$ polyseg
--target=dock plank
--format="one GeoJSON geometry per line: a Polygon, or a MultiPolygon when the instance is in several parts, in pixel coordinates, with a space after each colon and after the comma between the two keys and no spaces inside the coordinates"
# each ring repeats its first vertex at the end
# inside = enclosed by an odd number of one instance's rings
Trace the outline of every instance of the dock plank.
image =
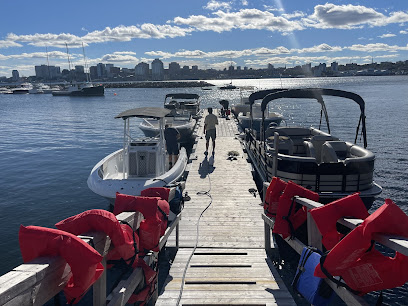
{"type": "MultiPolygon", "coordinates": [[[[252,175],[252,170],[237,136],[238,130],[235,121],[219,117],[215,152],[213,156],[210,142],[209,156],[205,155],[205,138],[203,132],[203,119],[199,124],[197,142],[190,160],[189,169],[185,190],[191,198],[185,205],[180,223],[179,249],[158,299],[156,305],[176,305],[182,284],[183,288],[180,305],[296,305],[274,266],[267,257],[264,247],[264,224],[262,218],[263,206],[252,175]],[[233,159],[229,153],[238,154],[233,159]],[[185,278],[182,277],[187,266],[185,278]],[[199,236],[197,237],[197,223],[199,236]]],[[[175,244],[174,234],[168,238],[167,245],[171,246],[175,244]]]]}

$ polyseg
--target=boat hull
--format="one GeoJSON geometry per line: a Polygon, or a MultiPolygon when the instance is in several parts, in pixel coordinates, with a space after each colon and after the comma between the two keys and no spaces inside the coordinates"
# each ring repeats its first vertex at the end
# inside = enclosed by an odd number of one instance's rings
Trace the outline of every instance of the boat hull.
{"type": "Polygon", "coordinates": [[[162,187],[176,182],[180,180],[184,174],[188,159],[185,148],[181,148],[178,160],[173,167],[163,174],[156,177],[135,177],[123,179],[122,164],[122,156],[123,149],[114,152],[103,159],[95,165],[90,174],[87,181],[88,186],[93,192],[106,198],[112,202],[116,197],[117,192],[130,195],[140,195],[141,191],[147,188],[154,187],[162,187]]]}
{"type": "Polygon", "coordinates": [[[101,86],[85,87],[79,90],[75,90],[71,91],[67,90],[53,91],[52,94],[54,96],[78,96],[82,97],[87,96],[104,96],[104,86],[100,85],[101,86]]]}

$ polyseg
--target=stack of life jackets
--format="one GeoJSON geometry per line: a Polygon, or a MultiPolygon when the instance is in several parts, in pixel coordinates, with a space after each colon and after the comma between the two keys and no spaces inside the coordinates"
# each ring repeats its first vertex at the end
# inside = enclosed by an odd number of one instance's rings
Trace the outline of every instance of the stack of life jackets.
{"type": "Polygon", "coordinates": [[[168,202],[158,197],[134,196],[117,193],[115,201],[114,210],[115,215],[125,211],[132,212],[141,212],[145,219],[140,223],[139,232],[140,252],[144,255],[150,250],[157,252],[159,249],[159,245],[160,237],[164,235],[167,225],[168,215],[170,210],[168,202]]]}
{"type": "Polygon", "coordinates": [[[117,261],[124,260],[126,264],[134,267],[138,261],[139,245],[139,239],[137,235],[129,224],[120,224],[115,215],[109,211],[98,209],[93,209],[68,218],[59,222],[55,226],[59,229],[71,233],[75,235],[79,235],[91,231],[100,231],[109,236],[114,247],[110,249],[106,259],[110,263],[117,261]]]}
{"type": "Polygon", "coordinates": [[[264,208],[265,214],[269,217],[276,217],[278,205],[279,203],[279,199],[283,192],[287,184],[286,182],[282,180],[277,177],[273,177],[266,191],[264,203],[264,208]]]}
{"type": "Polygon", "coordinates": [[[315,270],[314,275],[323,278],[327,277],[336,283],[344,286],[355,294],[363,295],[369,292],[402,286],[408,281],[408,257],[396,251],[393,258],[385,256],[374,248],[374,234],[381,234],[408,237],[408,216],[394,203],[390,199],[386,199],[384,204],[347,235],[330,250],[327,254],[322,256],[319,264],[315,270]],[[339,276],[345,281],[345,285],[332,277],[339,276]]]}
{"type": "Polygon", "coordinates": [[[59,256],[65,259],[71,270],[72,274],[64,289],[64,293],[69,304],[76,304],[93,284],[95,283],[102,274],[104,269],[101,263],[103,258],[98,252],[78,237],[70,233],[60,230],[34,226],[26,226],[21,225],[19,232],[19,242],[24,264],[38,257],[49,256],[59,256]]]}
{"type": "MultiPolygon", "coordinates": [[[[307,213],[306,208],[302,205],[298,210],[294,197],[297,196],[309,199],[315,201],[319,201],[319,195],[315,192],[314,192],[296,184],[291,181],[289,181],[284,188],[283,193],[278,199],[278,205],[276,211],[276,215],[273,233],[277,234],[281,234],[284,239],[289,236],[293,236],[296,229],[302,225],[307,219],[307,213]]],[[[277,189],[277,192],[271,191],[270,203],[276,203],[276,200],[284,184],[276,180],[274,185],[277,189]]]]}
{"type": "MultiPolygon", "coordinates": [[[[150,250],[155,251],[159,251],[159,245],[160,237],[164,235],[168,224],[168,217],[170,210],[168,201],[169,193],[169,188],[150,188],[143,191],[141,196],[134,196],[117,193],[114,208],[114,214],[118,214],[124,211],[141,212],[145,219],[140,223],[139,232],[140,249],[142,254],[146,254],[150,250]]],[[[156,266],[156,271],[147,265],[141,257],[137,263],[143,270],[145,282],[145,286],[139,291],[133,293],[128,303],[142,302],[141,306],[147,301],[155,290],[154,285],[156,281],[158,273],[156,266]]]]}

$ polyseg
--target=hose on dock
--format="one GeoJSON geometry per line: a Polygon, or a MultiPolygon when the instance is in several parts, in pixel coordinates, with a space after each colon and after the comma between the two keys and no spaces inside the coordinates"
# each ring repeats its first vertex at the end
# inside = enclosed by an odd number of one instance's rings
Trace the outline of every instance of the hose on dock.
{"type": "Polygon", "coordinates": [[[186,263],[186,265],[184,269],[182,278],[181,282],[181,286],[179,294],[176,305],[179,306],[181,300],[184,287],[185,279],[188,267],[193,255],[194,255],[196,249],[197,249],[199,237],[199,226],[200,220],[205,211],[212,205],[213,199],[211,193],[210,194],[211,188],[211,180],[210,175],[208,172],[209,186],[209,190],[207,191],[201,191],[197,192],[197,195],[205,195],[209,197],[210,198],[210,202],[200,214],[197,221],[196,236],[196,240],[195,245],[190,256],[189,257],[186,263]]]}

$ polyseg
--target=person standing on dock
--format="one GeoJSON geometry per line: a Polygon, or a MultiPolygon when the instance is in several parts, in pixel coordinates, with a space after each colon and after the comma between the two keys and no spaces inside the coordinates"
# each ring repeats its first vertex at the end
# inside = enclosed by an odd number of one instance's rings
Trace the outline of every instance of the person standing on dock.
{"type": "Polygon", "coordinates": [[[218,118],[211,112],[213,111],[211,107],[208,108],[208,113],[209,113],[206,117],[204,123],[204,131],[206,139],[206,150],[203,154],[208,155],[209,141],[211,137],[212,141],[213,156],[215,152],[216,127],[217,124],[218,126],[218,118]]]}
{"type": "Polygon", "coordinates": [[[173,155],[174,157],[174,164],[177,162],[179,153],[179,147],[178,142],[180,138],[180,134],[178,130],[177,129],[172,127],[168,124],[166,124],[165,127],[164,134],[166,146],[166,149],[169,156],[169,170],[173,165],[173,155]]]}

